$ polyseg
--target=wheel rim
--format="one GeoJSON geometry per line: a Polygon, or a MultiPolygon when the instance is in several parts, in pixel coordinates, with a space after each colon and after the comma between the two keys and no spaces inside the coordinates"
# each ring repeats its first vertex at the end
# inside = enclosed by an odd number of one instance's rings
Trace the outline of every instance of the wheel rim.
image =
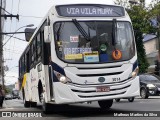
{"type": "Polygon", "coordinates": [[[46,110],[45,102],[44,93],[41,93],[40,97],[40,101],[42,104],[43,111],[47,111],[46,110]]]}
{"type": "Polygon", "coordinates": [[[135,99],[133,97],[128,99],[129,101],[133,101],[135,99]]]}
{"type": "Polygon", "coordinates": [[[107,100],[105,101],[98,101],[99,105],[102,109],[110,109],[111,105],[112,107],[113,101],[114,100],[107,100]]]}
{"type": "Polygon", "coordinates": [[[142,98],[145,98],[146,94],[145,90],[143,89],[142,88],[141,93],[142,98]]]}
{"type": "Polygon", "coordinates": [[[44,103],[44,93],[41,93],[40,98],[40,102],[43,103],[44,103]]]}

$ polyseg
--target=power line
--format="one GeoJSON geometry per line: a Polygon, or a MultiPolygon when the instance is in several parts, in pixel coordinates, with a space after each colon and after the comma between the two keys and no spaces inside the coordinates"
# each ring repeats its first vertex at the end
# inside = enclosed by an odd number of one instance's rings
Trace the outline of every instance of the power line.
{"type": "Polygon", "coordinates": [[[14,51],[9,51],[11,50],[8,51],[4,50],[4,52],[8,52],[8,53],[12,52],[12,54],[22,54],[22,52],[14,51]]]}
{"type": "Polygon", "coordinates": [[[38,18],[42,18],[44,17],[34,16],[30,16],[18,15],[21,17],[25,17],[38,18]]]}
{"type": "Polygon", "coordinates": [[[0,6],[0,8],[6,12],[6,13],[10,14],[12,13],[10,13],[0,6]]]}
{"type": "Polygon", "coordinates": [[[13,38],[23,41],[27,42],[26,41],[26,40],[16,37],[13,36],[11,35],[5,35],[11,37],[12,36],[12,39],[13,38]]]}

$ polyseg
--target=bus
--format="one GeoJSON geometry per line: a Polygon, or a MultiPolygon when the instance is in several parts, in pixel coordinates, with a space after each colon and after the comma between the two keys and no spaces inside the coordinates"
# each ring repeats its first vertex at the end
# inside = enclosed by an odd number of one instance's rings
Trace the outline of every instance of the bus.
{"type": "Polygon", "coordinates": [[[48,112],[50,104],[70,104],[97,101],[101,109],[109,109],[113,103],[113,99],[139,96],[139,77],[137,76],[138,70],[137,52],[136,50],[134,34],[131,21],[124,7],[113,4],[111,1],[105,0],[96,1],[98,0],[74,0],[70,1],[66,0],[61,1],[59,0],[54,0],[54,4],[35,31],[32,36],[26,48],[20,58],[19,63],[19,80],[25,107],[35,106],[40,103],[41,103],[44,112],[48,112]]]}

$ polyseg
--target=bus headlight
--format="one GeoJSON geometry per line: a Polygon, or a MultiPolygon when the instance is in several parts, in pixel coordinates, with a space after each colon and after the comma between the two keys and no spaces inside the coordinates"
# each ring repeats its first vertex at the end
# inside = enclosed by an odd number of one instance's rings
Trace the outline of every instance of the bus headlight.
{"type": "Polygon", "coordinates": [[[54,73],[59,81],[62,83],[66,84],[67,82],[71,82],[71,80],[65,76],[58,72],[54,71],[54,73]]]}
{"type": "Polygon", "coordinates": [[[58,79],[63,83],[67,82],[66,79],[66,77],[64,76],[62,76],[58,79]]]}

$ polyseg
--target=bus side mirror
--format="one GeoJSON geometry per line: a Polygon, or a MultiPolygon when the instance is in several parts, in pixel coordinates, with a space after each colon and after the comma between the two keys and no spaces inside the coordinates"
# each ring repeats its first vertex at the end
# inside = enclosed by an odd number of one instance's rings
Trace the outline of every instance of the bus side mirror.
{"type": "Polygon", "coordinates": [[[49,26],[45,26],[44,29],[44,42],[46,43],[50,43],[51,41],[51,27],[49,26]]]}

